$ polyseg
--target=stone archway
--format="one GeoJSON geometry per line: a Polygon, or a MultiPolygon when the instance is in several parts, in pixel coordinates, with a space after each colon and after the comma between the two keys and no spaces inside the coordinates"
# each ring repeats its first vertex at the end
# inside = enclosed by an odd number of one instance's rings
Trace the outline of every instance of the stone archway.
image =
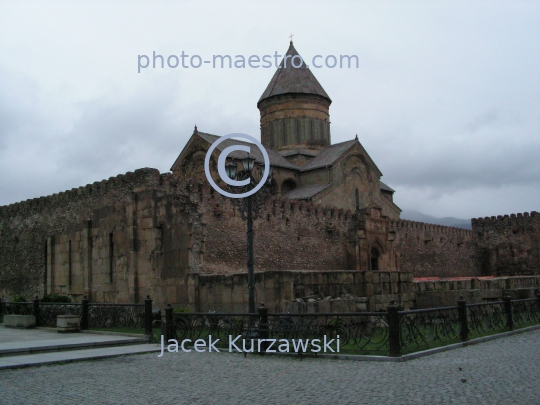
{"type": "Polygon", "coordinates": [[[381,261],[384,253],[383,245],[378,241],[374,241],[371,245],[369,249],[369,270],[381,270],[382,265],[381,261]]]}

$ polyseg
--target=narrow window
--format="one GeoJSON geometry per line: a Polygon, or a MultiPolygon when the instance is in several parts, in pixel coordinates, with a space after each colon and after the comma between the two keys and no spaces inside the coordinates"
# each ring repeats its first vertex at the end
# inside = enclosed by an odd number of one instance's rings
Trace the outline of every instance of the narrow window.
{"type": "Polygon", "coordinates": [[[375,248],[372,248],[371,251],[371,255],[370,259],[371,265],[371,270],[379,270],[379,259],[380,255],[379,251],[375,248]]]}
{"type": "Polygon", "coordinates": [[[356,206],[356,210],[359,210],[360,201],[359,198],[359,190],[357,189],[355,190],[356,206]]]}
{"type": "Polygon", "coordinates": [[[114,254],[114,248],[113,233],[110,233],[109,236],[109,275],[110,283],[114,282],[113,281],[113,274],[114,254]]]}
{"type": "Polygon", "coordinates": [[[68,285],[71,286],[72,284],[72,244],[71,240],[69,240],[68,249],[68,285]]]}

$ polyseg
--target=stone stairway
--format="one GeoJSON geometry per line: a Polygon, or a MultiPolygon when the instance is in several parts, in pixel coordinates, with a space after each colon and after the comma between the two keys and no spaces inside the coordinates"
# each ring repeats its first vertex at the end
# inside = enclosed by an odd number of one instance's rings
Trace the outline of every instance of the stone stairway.
{"type": "Polygon", "coordinates": [[[0,370],[69,362],[100,359],[132,354],[160,352],[160,345],[148,343],[148,338],[143,336],[84,333],[68,334],[59,334],[54,330],[40,328],[36,329],[13,329],[0,326],[0,370]]]}

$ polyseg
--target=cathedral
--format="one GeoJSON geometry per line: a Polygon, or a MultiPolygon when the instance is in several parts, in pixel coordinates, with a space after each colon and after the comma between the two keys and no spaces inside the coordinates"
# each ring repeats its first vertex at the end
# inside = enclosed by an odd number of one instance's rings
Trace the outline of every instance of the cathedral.
{"type": "MultiPolygon", "coordinates": [[[[397,220],[401,211],[393,201],[394,190],[380,180],[382,173],[357,138],[336,144],[331,143],[330,117],[329,112],[331,99],[304,62],[300,68],[293,67],[291,63],[283,65],[283,60],[257,103],[260,114],[261,140],[268,153],[273,169],[273,193],[291,200],[301,200],[343,209],[357,210],[369,207],[379,208],[383,216],[397,220]]],[[[181,179],[194,179],[201,182],[205,181],[203,163],[206,152],[217,136],[196,130],[170,170],[181,179]]],[[[298,54],[291,41],[284,60],[290,60],[298,54]]],[[[253,144],[252,151],[257,163],[263,163],[262,155],[253,144]]],[[[220,151],[234,143],[228,139],[219,146],[220,151]]],[[[232,159],[240,160],[243,153],[233,152],[232,159]]]]}
{"type": "MultiPolygon", "coordinates": [[[[439,277],[537,274],[540,257],[538,241],[539,214],[535,213],[473,220],[471,230],[400,220],[400,209],[393,201],[394,190],[381,181],[382,173],[357,138],[332,145],[329,110],[331,99],[305,64],[297,68],[282,63],[257,102],[260,113],[261,141],[268,154],[273,171],[270,192],[254,224],[255,300],[266,302],[272,310],[281,311],[295,299],[312,295],[337,297],[346,294],[369,298],[369,308],[382,311],[392,298],[409,308],[413,305],[413,277],[439,277]]],[[[119,303],[139,302],[149,294],[160,307],[167,304],[187,306],[193,310],[244,311],[247,303],[246,245],[246,223],[230,199],[214,191],[205,175],[204,163],[209,148],[219,137],[196,129],[168,172],[145,168],[52,195],[0,207],[0,297],[7,299],[20,295],[31,297],[52,293],[65,294],[78,302],[86,295],[91,301],[119,303]]],[[[210,157],[210,170],[216,183],[224,185],[216,170],[219,154],[229,146],[243,142],[227,139],[216,148],[210,157]]],[[[252,155],[259,167],[264,161],[261,151],[250,143],[252,155]]],[[[233,151],[228,158],[240,165],[246,152],[233,151]]],[[[298,54],[291,42],[286,55],[292,58],[298,54]]]]}

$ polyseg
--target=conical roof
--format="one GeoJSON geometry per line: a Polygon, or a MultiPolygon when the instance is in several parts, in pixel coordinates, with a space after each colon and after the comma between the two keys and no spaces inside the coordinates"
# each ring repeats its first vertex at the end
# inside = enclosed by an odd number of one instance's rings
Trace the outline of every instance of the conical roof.
{"type": "MultiPolygon", "coordinates": [[[[330,98],[305,63],[304,61],[301,67],[297,68],[293,67],[292,62],[292,57],[299,55],[291,42],[289,48],[285,56],[290,56],[290,58],[286,58],[286,64],[283,68],[285,57],[282,61],[266,89],[259,100],[258,104],[263,100],[275,96],[290,93],[298,93],[318,95],[327,99],[331,102],[330,98]]],[[[298,58],[295,58],[294,63],[298,65],[298,58]]]]}

